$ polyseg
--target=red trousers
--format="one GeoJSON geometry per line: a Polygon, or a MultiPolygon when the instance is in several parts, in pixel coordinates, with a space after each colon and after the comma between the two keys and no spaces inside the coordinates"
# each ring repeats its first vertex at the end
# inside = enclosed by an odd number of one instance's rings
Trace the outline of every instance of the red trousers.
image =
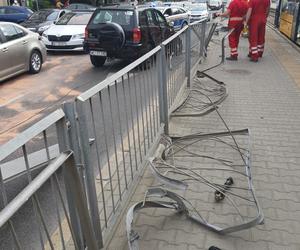
{"type": "Polygon", "coordinates": [[[256,17],[252,17],[249,23],[249,38],[250,48],[249,55],[250,53],[252,59],[257,59],[263,55],[264,50],[265,36],[266,22],[266,18],[264,15],[263,17],[259,16],[254,16],[256,17]]]}
{"type": "Polygon", "coordinates": [[[231,57],[238,57],[238,46],[241,33],[243,29],[243,21],[230,21],[228,25],[229,30],[230,29],[234,28],[234,31],[230,34],[228,38],[229,40],[229,44],[231,51],[231,57]]]}

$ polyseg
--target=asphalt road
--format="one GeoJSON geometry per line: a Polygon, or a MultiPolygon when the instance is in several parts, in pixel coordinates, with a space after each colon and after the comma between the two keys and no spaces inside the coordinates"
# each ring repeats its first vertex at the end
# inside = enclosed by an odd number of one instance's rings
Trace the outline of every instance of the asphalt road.
{"type": "Polygon", "coordinates": [[[122,61],[114,61],[106,63],[102,68],[94,68],[90,62],[88,55],[80,53],[53,53],[48,56],[48,60],[43,66],[42,70],[39,74],[31,75],[26,73],[0,83],[0,144],[3,144],[36,121],[40,119],[51,111],[59,107],[63,101],[70,100],[91,87],[102,81],[110,73],[116,72],[129,63],[122,61]]]}

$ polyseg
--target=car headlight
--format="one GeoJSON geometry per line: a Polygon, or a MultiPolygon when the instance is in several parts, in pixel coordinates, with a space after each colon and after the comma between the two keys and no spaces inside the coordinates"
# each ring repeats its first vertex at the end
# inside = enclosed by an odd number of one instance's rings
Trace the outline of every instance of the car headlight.
{"type": "Polygon", "coordinates": [[[42,26],[38,28],[38,32],[43,32],[49,28],[51,26],[49,25],[45,25],[47,26],[42,26]]]}
{"type": "Polygon", "coordinates": [[[47,34],[44,32],[42,35],[42,37],[47,38],[48,38],[47,34]]]}
{"type": "Polygon", "coordinates": [[[84,39],[85,34],[83,33],[81,34],[77,34],[72,36],[72,39],[84,39]]]}

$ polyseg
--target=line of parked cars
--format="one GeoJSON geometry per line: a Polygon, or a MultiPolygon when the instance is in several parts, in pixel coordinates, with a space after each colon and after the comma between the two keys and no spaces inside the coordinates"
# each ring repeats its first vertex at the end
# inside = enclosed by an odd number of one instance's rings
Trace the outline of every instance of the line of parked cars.
{"type": "MultiPolygon", "coordinates": [[[[0,7],[0,81],[26,70],[32,73],[38,73],[46,59],[46,51],[84,51],[89,53],[92,64],[96,67],[102,66],[108,58],[119,58],[133,60],[146,53],[189,23],[202,19],[210,19],[206,3],[198,3],[182,2],[181,6],[177,3],[166,3],[156,2],[141,6],[119,5],[96,8],[92,6],[83,4],[73,4],[65,9],[45,9],[35,12],[23,7],[12,6],[0,7]],[[12,10],[17,10],[20,12],[12,14],[12,10]],[[16,24],[5,22],[15,22],[16,24]]],[[[180,48],[181,41],[176,41],[176,48],[180,48]]]]}

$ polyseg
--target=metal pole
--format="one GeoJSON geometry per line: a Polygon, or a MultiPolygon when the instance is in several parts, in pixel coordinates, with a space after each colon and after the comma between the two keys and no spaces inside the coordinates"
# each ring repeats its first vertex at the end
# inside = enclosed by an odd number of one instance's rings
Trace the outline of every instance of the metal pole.
{"type": "Polygon", "coordinates": [[[187,87],[190,87],[191,77],[191,27],[190,25],[186,31],[186,46],[185,51],[186,49],[185,66],[185,74],[187,78],[187,87]]]}
{"type": "Polygon", "coordinates": [[[201,30],[201,43],[200,52],[200,56],[203,57],[204,55],[205,49],[206,51],[205,45],[206,47],[205,43],[205,39],[206,27],[207,21],[205,21],[202,23],[201,30]]]}
{"type": "Polygon", "coordinates": [[[91,221],[91,217],[89,215],[87,203],[85,197],[83,185],[80,178],[76,167],[75,166],[75,162],[72,156],[66,163],[66,173],[69,180],[70,185],[72,188],[72,193],[75,204],[78,212],[79,218],[87,249],[91,250],[95,250],[99,249],[96,237],[97,233],[94,229],[91,221]]]}
{"type": "Polygon", "coordinates": [[[159,58],[159,65],[158,65],[160,70],[159,89],[160,110],[160,117],[164,124],[164,132],[167,136],[169,133],[169,126],[168,107],[168,102],[167,87],[166,64],[167,66],[166,57],[165,45],[162,44],[160,53],[159,58]]]}
{"type": "MultiPolygon", "coordinates": [[[[75,237],[76,242],[78,247],[83,248],[84,246],[82,234],[79,219],[78,221],[78,216],[74,202],[72,198],[72,193],[73,191],[69,184],[69,180],[66,176],[66,172],[64,167],[63,169],[63,173],[65,185],[66,192],[66,196],[69,210],[70,218],[71,223],[75,237]]],[[[69,141],[67,136],[66,125],[66,120],[64,119],[60,119],[62,120],[58,121],[56,127],[58,140],[59,148],[59,152],[63,152],[69,149],[69,141]]]]}
{"type": "Polygon", "coordinates": [[[80,141],[84,164],[85,168],[87,189],[88,202],[92,221],[95,234],[97,238],[98,246],[99,248],[103,247],[103,243],[99,212],[97,196],[95,184],[94,168],[90,158],[91,156],[90,151],[89,138],[88,129],[88,125],[83,102],[77,99],[76,102],[76,109],[78,117],[79,127],[80,141]]]}
{"type": "Polygon", "coordinates": [[[37,11],[39,11],[39,5],[38,0],[36,0],[36,3],[37,11]]]}

